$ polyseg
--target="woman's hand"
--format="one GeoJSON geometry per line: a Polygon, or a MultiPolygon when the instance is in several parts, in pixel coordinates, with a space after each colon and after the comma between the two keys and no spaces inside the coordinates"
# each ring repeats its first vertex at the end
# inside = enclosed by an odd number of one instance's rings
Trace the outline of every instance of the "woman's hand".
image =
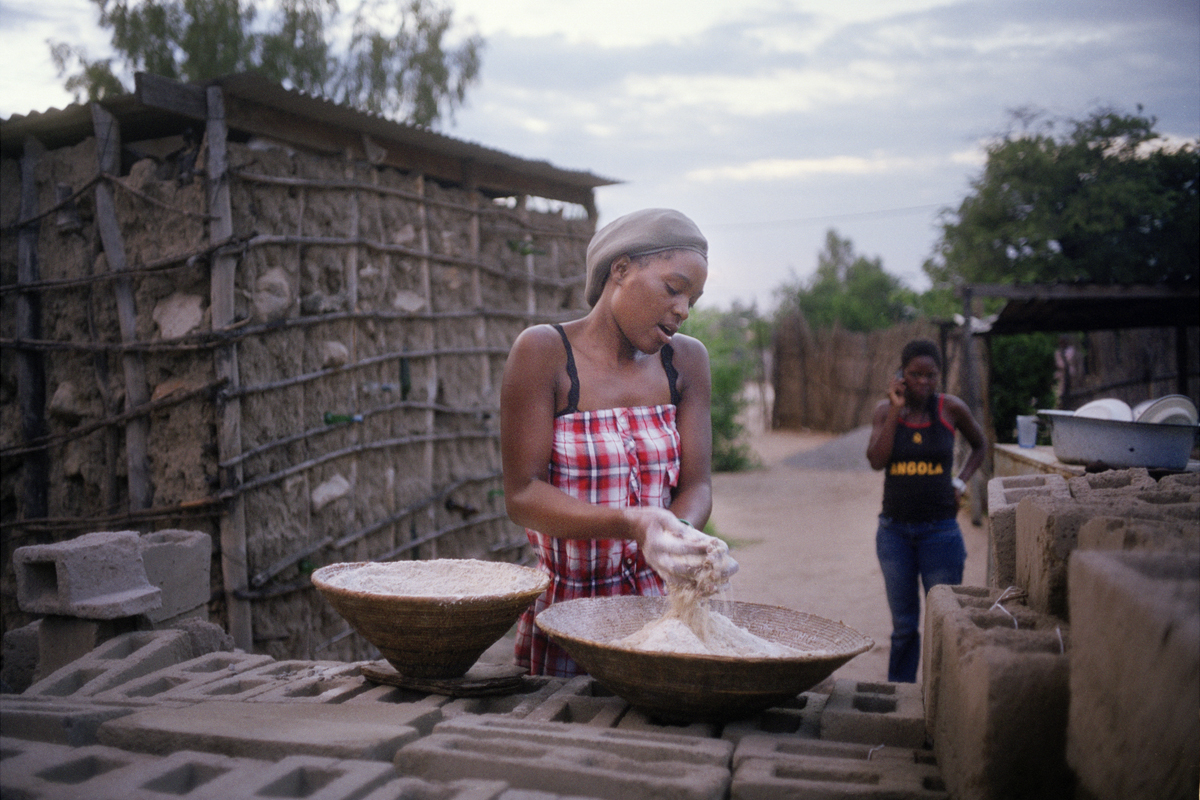
{"type": "Polygon", "coordinates": [[[669,584],[704,583],[703,587],[716,591],[724,587],[738,570],[738,563],[729,556],[727,545],[719,539],[705,534],[680,521],[665,509],[645,507],[627,509],[638,532],[636,538],[649,565],[669,584]]]}
{"type": "Polygon", "coordinates": [[[888,398],[892,406],[898,408],[902,408],[905,403],[906,384],[901,372],[897,374],[889,381],[888,394],[888,398]]]}

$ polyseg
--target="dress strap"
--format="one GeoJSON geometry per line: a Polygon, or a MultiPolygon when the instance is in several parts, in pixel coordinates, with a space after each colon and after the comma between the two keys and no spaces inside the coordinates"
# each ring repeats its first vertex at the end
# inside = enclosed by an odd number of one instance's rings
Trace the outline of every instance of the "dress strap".
{"type": "Polygon", "coordinates": [[[678,406],[682,399],[682,396],[677,387],[678,373],[673,363],[673,347],[669,344],[665,344],[661,351],[661,358],[663,366],[669,381],[671,399],[671,403],[678,406]]]}
{"type": "Polygon", "coordinates": [[[561,324],[554,323],[553,327],[557,330],[563,342],[566,353],[567,361],[566,367],[570,383],[567,405],[563,410],[556,413],[556,417],[576,413],[580,391],[580,384],[577,370],[573,355],[573,351],[567,336],[561,324]]]}
{"type": "MultiPolygon", "coordinates": [[[[563,327],[557,323],[551,324],[559,334],[563,342],[566,353],[567,361],[566,367],[570,383],[567,405],[564,409],[555,413],[556,417],[577,413],[580,390],[580,383],[571,345],[563,327]]],[[[682,395],[677,386],[678,378],[678,373],[673,363],[673,347],[667,343],[660,352],[664,370],[668,378],[671,398],[671,403],[678,406],[682,399],[682,395]]]]}

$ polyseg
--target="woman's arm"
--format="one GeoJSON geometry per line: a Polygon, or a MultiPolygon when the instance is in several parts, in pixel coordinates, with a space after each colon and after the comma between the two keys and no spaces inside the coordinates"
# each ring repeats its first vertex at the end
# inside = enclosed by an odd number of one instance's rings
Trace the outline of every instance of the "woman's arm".
{"type": "Polygon", "coordinates": [[[888,399],[878,402],[873,415],[871,437],[867,448],[866,455],[872,469],[881,470],[886,466],[891,456],[895,438],[895,431],[905,402],[904,383],[901,378],[893,377],[889,382],[888,399]]]}
{"type": "Polygon", "coordinates": [[[673,338],[674,362],[679,375],[679,387],[682,397],[677,409],[677,426],[681,441],[681,460],[679,481],[674,491],[670,509],[672,514],[701,530],[707,522],[712,510],[711,472],[712,454],[711,377],[709,357],[705,347],[698,339],[678,334],[673,338]]]}
{"type": "Polygon", "coordinates": [[[988,452],[988,442],[982,427],[962,400],[952,395],[944,395],[944,406],[947,416],[971,447],[971,452],[962,466],[957,477],[966,483],[982,464],[988,452]]]}

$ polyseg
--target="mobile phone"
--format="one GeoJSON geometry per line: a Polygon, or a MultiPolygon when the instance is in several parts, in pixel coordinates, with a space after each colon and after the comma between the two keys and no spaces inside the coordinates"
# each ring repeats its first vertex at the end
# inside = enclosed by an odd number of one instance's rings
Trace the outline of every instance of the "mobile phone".
{"type": "Polygon", "coordinates": [[[897,370],[895,374],[895,379],[900,381],[904,380],[903,370],[897,370]]]}

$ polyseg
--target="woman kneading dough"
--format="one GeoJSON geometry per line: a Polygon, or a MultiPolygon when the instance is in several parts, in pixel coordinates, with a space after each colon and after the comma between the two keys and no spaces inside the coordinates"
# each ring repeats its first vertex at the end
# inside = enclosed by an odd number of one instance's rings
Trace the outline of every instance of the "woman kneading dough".
{"type": "MultiPolygon", "coordinates": [[[[550,587],[518,620],[516,661],[531,673],[568,677],[582,672],[572,659],[535,626],[535,615],[554,602],[577,598],[625,595],[664,595],[667,583],[687,582],[703,566],[711,570],[713,538],[699,532],[711,513],[711,384],[707,351],[700,341],[677,332],[703,291],[708,271],[706,240],[692,220],[672,209],[646,209],[620,217],[597,232],[587,248],[586,317],[559,325],[538,325],[522,331],[512,347],[503,378],[501,402],[501,438],[506,508],[511,520],[524,526],[541,568],[551,576],[550,587]]],[[[720,579],[727,581],[738,565],[726,556],[719,561],[720,579]]]]}

